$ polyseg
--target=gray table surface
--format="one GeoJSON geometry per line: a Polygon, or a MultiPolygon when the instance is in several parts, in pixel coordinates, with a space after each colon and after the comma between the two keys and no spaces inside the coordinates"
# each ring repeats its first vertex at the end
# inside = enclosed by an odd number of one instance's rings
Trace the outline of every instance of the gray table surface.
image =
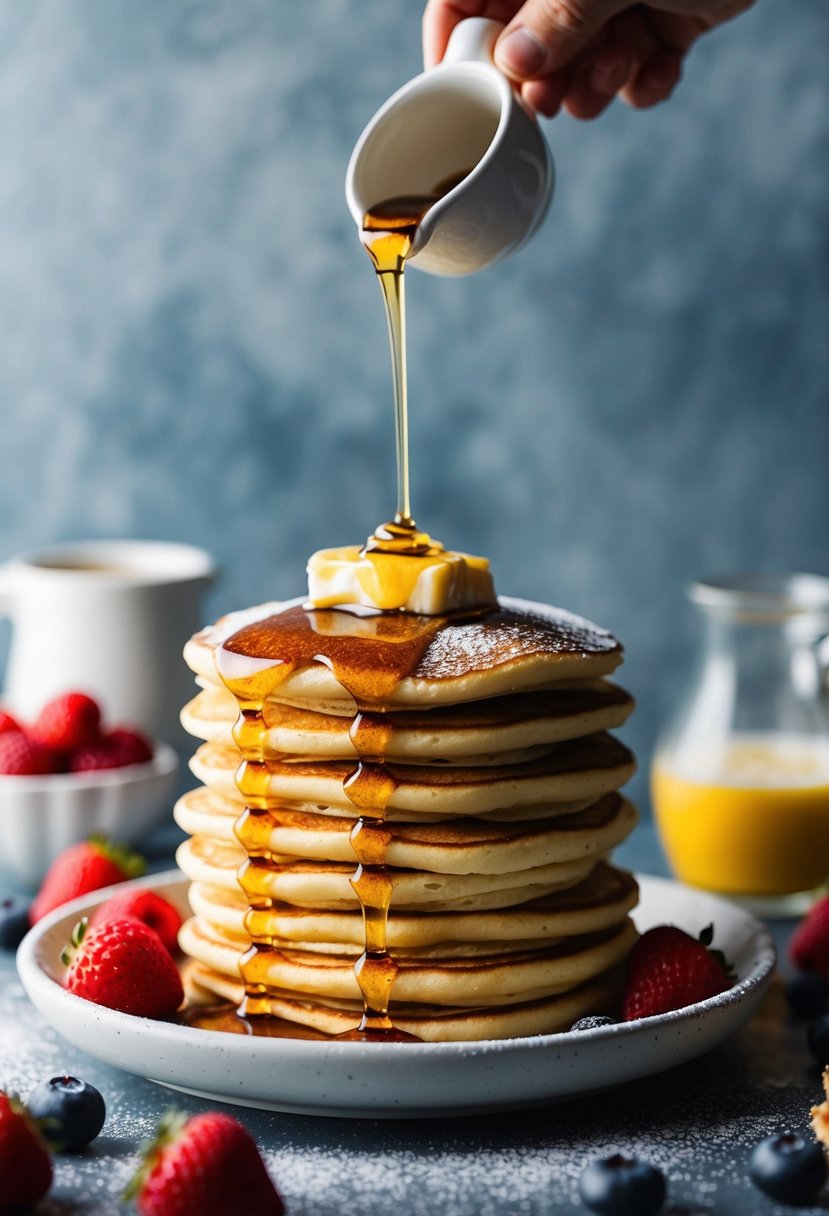
{"type": "MultiPolygon", "coordinates": [[[[250,1128],[285,1199],[288,1216],[497,1216],[585,1211],[577,1196],[577,1177],[585,1162],[616,1149],[639,1155],[662,1167],[669,1180],[669,1213],[715,1213],[726,1216],[794,1211],[764,1198],[746,1178],[749,1150],[763,1136],[782,1130],[806,1130],[810,1106],[821,1097],[819,1070],[806,1049],[804,1026],[788,1016],[781,982],[776,980],[761,1009],[736,1037],[702,1059],[650,1079],[577,1101],[508,1115],[402,1121],[324,1119],[227,1107],[250,1128]]],[[[42,1216],[75,1213],[103,1216],[130,1210],[119,1197],[136,1164],[139,1146],[171,1105],[194,1113],[218,1105],[177,1094],[104,1065],[67,1044],[32,1007],[19,984],[11,956],[0,954],[0,1085],[25,1095],[41,1080],[63,1071],[82,1076],[97,1086],[105,1097],[109,1113],[102,1134],[85,1152],[56,1157],[54,1188],[36,1211],[42,1216]]],[[[666,872],[651,830],[644,824],[618,854],[619,860],[644,872],[666,872]]],[[[155,838],[152,864],[157,870],[169,867],[172,838],[169,832],[155,838]]],[[[802,1215],[829,1210],[826,1205],[797,1209],[802,1215]]],[[[780,945],[785,941],[786,925],[773,926],[780,945]]]]}

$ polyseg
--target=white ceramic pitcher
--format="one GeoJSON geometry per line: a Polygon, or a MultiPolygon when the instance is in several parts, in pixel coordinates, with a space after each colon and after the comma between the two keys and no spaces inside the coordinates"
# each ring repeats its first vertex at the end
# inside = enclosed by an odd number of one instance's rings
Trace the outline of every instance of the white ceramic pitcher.
{"type": "Polygon", "coordinates": [[[193,695],[192,675],[181,658],[183,645],[201,623],[200,596],[216,572],[212,559],[204,550],[184,544],[122,540],[67,543],[21,555],[0,567],[0,614],[12,619],[13,631],[2,701],[11,711],[30,721],[49,698],[70,690],[84,691],[98,698],[108,721],[135,724],[156,737],[178,744],[184,737],[177,717],[182,706],[193,695]]]}
{"type": "Polygon", "coordinates": [[[482,269],[521,247],[538,228],[548,209],[554,185],[554,168],[549,148],[536,120],[505,77],[492,63],[492,48],[503,25],[484,18],[468,18],[454,27],[443,62],[409,81],[382,106],[360,136],[351,157],[346,176],[346,197],[354,220],[361,227],[365,213],[376,204],[395,197],[430,194],[437,184],[468,170],[463,180],[429,209],[420,224],[407,263],[437,275],[465,275],[482,269]]]}

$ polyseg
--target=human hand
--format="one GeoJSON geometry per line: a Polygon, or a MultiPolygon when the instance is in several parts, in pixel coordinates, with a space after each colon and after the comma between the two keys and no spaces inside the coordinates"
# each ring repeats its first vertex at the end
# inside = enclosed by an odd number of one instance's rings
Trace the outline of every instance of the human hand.
{"type": "Polygon", "coordinates": [[[519,86],[523,98],[532,109],[552,118],[562,106],[575,118],[588,119],[598,116],[617,94],[633,107],[644,109],[668,98],[680,79],[684,56],[699,36],[752,6],[753,0],[653,0],[646,4],[615,0],[428,0],[423,17],[424,60],[428,68],[442,59],[452,28],[466,17],[481,16],[503,22],[506,28],[495,43],[495,64],[519,86]]]}

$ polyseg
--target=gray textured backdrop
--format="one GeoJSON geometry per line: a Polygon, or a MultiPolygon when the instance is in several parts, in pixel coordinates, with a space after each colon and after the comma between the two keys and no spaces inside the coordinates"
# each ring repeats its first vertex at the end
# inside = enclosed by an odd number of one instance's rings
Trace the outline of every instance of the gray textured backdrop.
{"type": "MultiPolygon", "coordinates": [[[[390,380],[379,294],[343,202],[343,172],[355,138],[376,106],[420,66],[418,2],[397,0],[141,0],[2,0],[0,15],[0,390],[2,417],[0,556],[56,539],[112,535],[178,538],[211,548],[225,571],[209,613],[302,590],[304,558],[317,547],[362,539],[394,506],[390,380]]],[[[611,627],[627,646],[626,681],[641,705],[626,735],[644,759],[676,690],[691,641],[681,588],[698,573],[744,568],[804,568],[826,573],[829,518],[829,6],[825,0],[762,0],[755,9],[696,48],[674,101],[639,115],[619,106],[593,125],[561,118],[545,125],[558,163],[560,185],[548,223],[530,247],[507,263],[472,280],[441,281],[411,272],[409,289],[414,511],[420,523],[446,542],[490,555],[500,590],[564,604],[611,627]]]]}

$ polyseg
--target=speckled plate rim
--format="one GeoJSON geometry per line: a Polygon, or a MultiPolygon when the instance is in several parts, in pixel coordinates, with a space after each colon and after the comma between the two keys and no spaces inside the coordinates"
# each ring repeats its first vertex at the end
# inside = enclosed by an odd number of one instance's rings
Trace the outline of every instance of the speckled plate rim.
{"type": "MultiPolygon", "coordinates": [[[[566,1100],[649,1076],[703,1054],[737,1031],[757,1007],[775,970],[775,947],[767,928],[749,912],[719,897],[664,879],[641,875],[641,901],[633,916],[641,931],[657,924],[675,923],[695,935],[710,922],[716,926],[715,946],[724,950],[737,970],[738,982],[723,994],[668,1014],[579,1033],[568,1032],[502,1041],[425,1044],[370,1044],[250,1038],[131,1016],[99,1007],[69,993],[59,984],[60,953],[76,920],[109,897],[113,888],[79,899],[53,912],[30,931],[18,950],[18,972],[28,996],[50,1024],[70,1042],[101,1061],[169,1087],[216,1100],[291,1113],[366,1118],[416,1118],[502,1111],[566,1100]]],[[[116,890],[152,887],[185,909],[187,882],[177,870],[121,884],[116,890]]]]}

